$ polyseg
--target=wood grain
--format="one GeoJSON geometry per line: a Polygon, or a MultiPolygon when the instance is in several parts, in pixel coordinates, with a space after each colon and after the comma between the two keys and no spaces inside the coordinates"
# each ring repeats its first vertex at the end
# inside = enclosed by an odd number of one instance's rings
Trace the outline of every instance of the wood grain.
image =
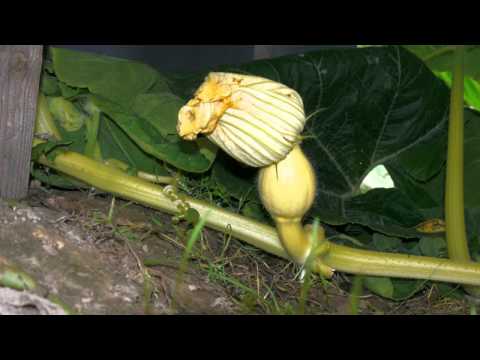
{"type": "Polygon", "coordinates": [[[43,45],[0,45],[0,197],[7,199],[19,199],[25,197],[28,191],[32,143],[42,62],[43,45]]]}

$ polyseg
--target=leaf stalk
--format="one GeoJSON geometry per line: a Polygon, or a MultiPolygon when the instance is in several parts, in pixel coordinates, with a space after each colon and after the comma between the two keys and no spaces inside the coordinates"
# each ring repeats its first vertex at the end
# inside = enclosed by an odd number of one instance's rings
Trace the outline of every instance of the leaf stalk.
{"type": "MultiPolygon", "coordinates": [[[[323,251],[317,256],[312,271],[323,272],[326,267],[336,271],[359,275],[419,279],[480,286],[480,264],[443,259],[377,252],[351,248],[325,241],[328,251],[323,251]]],[[[174,215],[179,214],[181,210],[165,195],[162,187],[107,166],[99,162],[77,153],[68,151],[57,155],[52,161],[43,156],[38,159],[40,163],[116,196],[174,215]]],[[[240,215],[222,209],[202,201],[183,196],[181,197],[203,217],[210,213],[206,220],[206,226],[218,231],[230,233],[234,237],[271,254],[286,259],[290,259],[282,245],[277,233],[276,229],[240,215]]]]}

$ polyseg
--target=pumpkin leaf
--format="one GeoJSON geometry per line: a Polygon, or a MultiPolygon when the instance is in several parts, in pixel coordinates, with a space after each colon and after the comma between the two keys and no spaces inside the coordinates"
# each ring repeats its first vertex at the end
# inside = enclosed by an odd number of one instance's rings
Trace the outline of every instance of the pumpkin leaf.
{"type": "MultiPolygon", "coordinates": [[[[452,82],[452,71],[454,60],[454,45],[405,45],[404,47],[415,54],[424,61],[434,73],[451,87],[452,82]]],[[[480,45],[465,45],[465,100],[473,109],[480,110],[480,45]]]]}

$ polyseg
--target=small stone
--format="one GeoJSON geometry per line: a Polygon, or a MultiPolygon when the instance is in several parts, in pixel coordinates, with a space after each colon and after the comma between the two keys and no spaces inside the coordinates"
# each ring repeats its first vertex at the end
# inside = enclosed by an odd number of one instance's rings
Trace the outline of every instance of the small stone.
{"type": "Polygon", "coordinates": [[[64,248],[65,244],[63,241],[58,240],[56,243],[56,246],[57,250],[60,250],[64,248]]]}
{"type": "Polygon", "coordinates": [[[215,299],[211,306],[214,308],[217,307],[227,307],[229,304],[226,298],[222,297],[218,297],[220,298],[215,299]]]}

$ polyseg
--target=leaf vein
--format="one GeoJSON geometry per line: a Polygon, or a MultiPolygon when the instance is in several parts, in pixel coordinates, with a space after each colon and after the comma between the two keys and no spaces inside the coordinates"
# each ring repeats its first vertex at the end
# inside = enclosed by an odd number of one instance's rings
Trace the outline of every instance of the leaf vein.
{"type": "Polygon", "coordinates": [[[402,76],[402,69],[400,65],[400,54],[398,46],[396,49],[397,53],[397,59],[396,59],[398,75],[397,84],[396,90],[386,114],[385,115],[381,130],[380,130],[370,161],[371,165],[375,162],[375,158],[382,139],[386,129],[388,123],[390,119],[391,113],[395,104],[396,104],[401,84],[402,76]]]}

